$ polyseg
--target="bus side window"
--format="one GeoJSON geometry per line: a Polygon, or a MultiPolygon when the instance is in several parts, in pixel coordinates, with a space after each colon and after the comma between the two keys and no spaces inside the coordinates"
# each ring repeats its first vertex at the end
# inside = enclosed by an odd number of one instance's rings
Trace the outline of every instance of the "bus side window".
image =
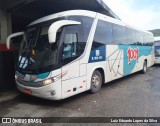
{"type": "Polygon", "coordinates": [[[122,26],[116,24],[112,24],[113,28],[113,32],[114,44],[126,44],[126,37],[125,32],[125,28],[126,27],[122,26]]]}
{"type": "Polygon", "coordinates": [[[128,45],[132,45],[136,43],[136,30],[135,30],[131,28],[126,27],[126,35],[127,43],[128,45]]]}
{"type": "Polygon", "coordinates": [[[65,37],[64,42],[63,53],[62,57],[63,55],[62,59],[64,59],[73,58],[77,56],[77,34],[66,34],[65,37]]]}
{"type": "Polygon", "coordinates": [[[65,33],[63,39],[62,55],[61,56],[62,61],[62,65],[65,65],[71,62],[82,55],[84,53],[86,45],[89,35],[93,22],[94,19],[92,18],[87,17],[83,16],[72,16],[68,19],[71,20],[78,21],[82,23],[79,25],[75,25],[65,26],[65,33]]]}
{"type": "Polygon", "coordinates": [[[97,26],[95,34],[94,39],[92,46],[92,50],[97,48],[101,46],[103,46],[107,44],[112,44],[113,42],[112,29],[112,25],[111,23],[100,20],[99,19],[97,26]]]}
{"type": "Polygon", "coordinates": [[[136,36],[135,40],[136,38],[135,45],[142,45],[143,43],[143,33],[139,31],[136,30],[136,36]]]}

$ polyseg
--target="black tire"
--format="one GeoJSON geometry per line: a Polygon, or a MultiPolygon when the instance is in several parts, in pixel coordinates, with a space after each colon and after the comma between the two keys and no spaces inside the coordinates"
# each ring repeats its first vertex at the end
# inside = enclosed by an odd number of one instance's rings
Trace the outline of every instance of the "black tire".
{"type": "Polygon", "coordinates": [[[94,94],[100,91],[102,84],[102,77],[101,73],[97,70],[95,70],[92,75],[91,80],[91,87],[90,92],[94,94]]]}
{"type": "Polygon", "coordinates": [[[143,64],[142,74],[143,73],[144,75],[147,71],[147,61],[145,60],[143,64]]]}

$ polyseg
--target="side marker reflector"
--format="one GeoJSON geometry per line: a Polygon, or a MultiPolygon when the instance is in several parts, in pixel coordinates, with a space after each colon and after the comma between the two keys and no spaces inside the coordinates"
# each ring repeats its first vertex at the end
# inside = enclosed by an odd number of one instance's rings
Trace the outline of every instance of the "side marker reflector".
{"type": "Polygon", "coordinates": [[[71,92],[71,90],[69,90],[66,92],[71,92]]]}
{"type": "Polygon", "coordinates": [[[80,86],[80,88],[83,88],[83,86],[80,86]]]}
{"type": "Polygon", "coordinates": [[[86,81],[87,80],[83,80],[84,84],[86,81]]]}

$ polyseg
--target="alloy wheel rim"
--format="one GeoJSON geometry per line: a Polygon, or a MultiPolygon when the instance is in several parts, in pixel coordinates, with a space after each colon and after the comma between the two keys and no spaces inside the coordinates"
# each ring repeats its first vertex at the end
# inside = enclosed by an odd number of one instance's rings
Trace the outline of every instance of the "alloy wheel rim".
{"type": "Polygon", "coordinates": [[[95,89],[96,88],[100,85],[100,77],[98,75],[94,75],[92,78],[92,83],[95,89]]]}

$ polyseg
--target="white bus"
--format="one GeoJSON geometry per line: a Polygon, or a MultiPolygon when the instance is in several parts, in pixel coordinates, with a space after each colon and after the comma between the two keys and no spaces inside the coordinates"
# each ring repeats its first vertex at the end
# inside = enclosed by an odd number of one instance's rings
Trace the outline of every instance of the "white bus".
{"type": "Polygon", "coordinates": [[[18,36],[23,35],[23,41],[22,39],[19,55],[19,59],[15,77],[18,89],[27,94],[51,100],[60,100],[80,93],[89,90],[93,93],[100,91],[102,84],[106,83],[111,81],[128,75],[138,71],[146,72],[147,68],[154,64],[154,48],[153,44],[154,40],[152,33],[128,26],[119,20],[95,12],[83,10],[71,10],[47,16],[35,21],[28,25],[25,32],[21,32],[10,35],[7,40],[7,47],[9,48],[11,38],[18,36]]]}
{"type": "Polygon", "coordinates": [[[155,44],[155,64],[160,64],[160,37],[156,37],[154,38],[155,44]]]}

